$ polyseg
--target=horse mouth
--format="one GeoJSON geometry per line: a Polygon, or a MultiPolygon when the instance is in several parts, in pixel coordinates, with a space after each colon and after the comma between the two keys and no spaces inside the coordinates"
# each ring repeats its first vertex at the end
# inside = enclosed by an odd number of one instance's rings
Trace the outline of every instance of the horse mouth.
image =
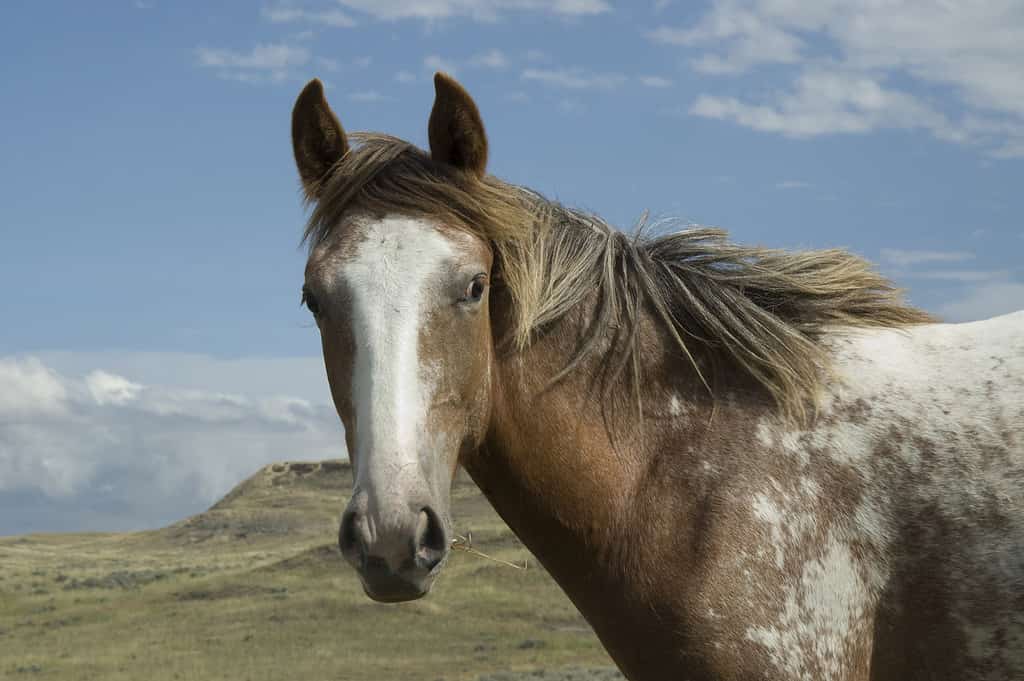
{"type": "Polygon", "coordinates": [[[371,587],[361,579],[364,592],[371,600],[382,603],[399,603],[417,600],[428,594],[431,588],[432,580],[422,585],[415,584],[401,580],[397,580],[391,583],[371,587]]]}

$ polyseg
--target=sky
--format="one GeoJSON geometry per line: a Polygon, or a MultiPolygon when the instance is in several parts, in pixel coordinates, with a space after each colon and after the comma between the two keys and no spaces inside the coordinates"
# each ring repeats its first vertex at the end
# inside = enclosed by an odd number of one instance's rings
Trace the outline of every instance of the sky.
{"type": "Polygon", "coordinates": [[[290,147],[290,109],[304,82],[319,76],[345,129],[386,131],[425,146],[434,71],[443,69],[460,80],[477,100],[490,138],[490,172],[630,229],[642,212],[725,228],[737,242],[788,248],[845,247],[869,259],[907,291],[911,301],[953,323],[1024,309],[1024,5],[1018,1],[732,0],[552,0],[298,0],[286,3],[127,1],[10,2],[0,14],[0,533],[153,528],[202,510],[260,466],[274,461],[345,456],[341,427],[329,402],[316,329],[299,302],[305,253],[298,242],[305,216],[290,147]]]}

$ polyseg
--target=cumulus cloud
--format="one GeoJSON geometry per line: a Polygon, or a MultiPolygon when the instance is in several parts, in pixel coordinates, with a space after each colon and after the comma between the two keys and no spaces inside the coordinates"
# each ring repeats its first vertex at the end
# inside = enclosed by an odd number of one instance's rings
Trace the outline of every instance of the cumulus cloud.
{"type": "Polygon", "coordinates": [[[967,283],[980,282],[991,282],[1010,279],[1011,274],[1006,270],[976,270],[954,269],[939,269],[941,270],[919,271],[903,273],[902,276],[910,278],[967,283]]]}
{"type": "Polygon", "coordinates": [[[542,69],[530,68],[523,71],[520,77],[524,80],[539,82],[546,85],[559,88],[575,90],[593,89],[598,90],[615,90],[626,82],[626,76],[616,73],[592,73],[579,68],[542,69]]]}
{"type": "Polygon", "coordinates": [[[502,51],[495,48],[473,56],[470,61],[473,66],[486,68],[497,69],[505,68],[508,64],[508,59],[502,51]]]}
{"type": "Polygon", "coordinates": [[[59,376],[35,358],[30,358],[22,362],[0,362],[0,386],[4,386],[0,393],[0,414],[12,416],[33,412],[47,414],[62,413],[67,396],[67,392],[59,376]]]}
{"type": "Polygon", "coordinates": [[[358,91],[349,95],[349,99],[354,102],[361,103],[377,103],[389,100],[391,98],[375,90],[369,90],[365,91],[358,91]]]}
{"type": "Polygon", "coordinates": [[[265,7],[260,11],[263,18],[273,23],[290,23],[299,22],[316,24],[336,28],[346,28],[355,26],[356,22],[350,17],[339,10],[312,11],[294,7],[265,7]]]}
{"type": "Polygon", "coordinates": [[[760,131],[773,132],[796,138],[804,138],[837,133],[863,133],[882,128],[923,129],[931,132],[937,137],[951,141],[963,141],[966,133],[953,123],[941,112],[911,95],[889,87],[878,80],[859,73],[811,69],[797,77],[792,90],[775,95],[771,103],[753,104],[731,97],[723,97],[701,94],[689,110],[692,114],[709,118],[729,120],[760,131]]]}
{"type": "Polygon", "coordinates": [[[673,83],[670,79],[660,76],[649,75],[647,76],[640,76],[640,83],[647,87],[658,88],[666,88],[671,87],[673,83]]]}
{"type": "Polygon", "coordinates": [[[225,49],[216,49],[201,47],[196,50],[197,57],[201,66],[214,67],[226,67],[265,70],[278,70],[304,64],[310,60],[309,51],[304,48],[291,46],[283,44],[258,45],[246,53],[237,52],[225,49]]]}
{"type": "Polygon", "coordinates": [[[975,258],[974,253],[963,251],[906,250],[901,249],[883,248],[880,253],[883,261],[901,267],[925,264],[960,262],[975,258]]]}
{"type": "Polygon", "coordinates": [[[240,52],[227,49],[202,47],[196,48],[195,53],[199,66],[215,70],[218,76],[226,79],[248,82],[282,81],[288,76],[290,69],[308,64],[312,56],[308,48],[281,43],[257,45],[248,52],[240,52]]]}
{"type": "Polygon", "coordinates": [[[941,320],[953,322],[974,321],[1024,309],[1024,284],[1017,281],[1013,272],[1005,269],[965,269],[961,264],[975,259],[977,255],[968,251],[955,251],[883,248],[880,253],[881,261],[892,268],[891,274],[898,280],[925,280],[952,283],[956,290],[948,294],[944,301],[933,308],[941,320]]]}
{"type": "Polygon", "coordinates": [[[599,14],[612,10],[610,4],[604,0],[338,0],[342,6],[368,14],[377,19],[384,20],[416,19],[427,20],[439,20],[457,17],[467,17],[477,21],[493,22],[510,12],[538,12],[567,17],[575,17],[599,14]]]}
{"type": "Polygon", "coordinates": [[[455,62],[445,59],[438,55],[434,54],[424,58],[423,62],[425,69],[432,71],[441,71],[453,75],[457,72],[458,68],[455,62]]]}
{"type": "Polygon", "coordinates": [[[276,460],[333,458],[345,455],[341,427],[332,407],[295,396],[255,396],[201,389],[152,385],[101,368],[77,375],[63,374],[36,357],[0,357],[0,497],[34,499],[40,509],[52,502],[60,527],[47,527],[45,517],[26,518],[7,508],[0,523],[0,534],[41,529],[95,529],[157,526],[177,519],[183,513],[199,512],[260,466],[276,460]],[[118,510],[114,515],[85,512],[98,507],[118,510]],[[81,524],[75,525],[75,509],[83,510],[81,524]],[[97,527],[90,523],[100,518],[108,525],[97,527]]]}
{"type": "Polygon", "coordinates": [[[859,133],[883,127],[923,129],[944,140],[976,145],[994,156],[1024,156],[1024,80],[1019,75],[1024,64],[1024,5],[1013,0],[997,0],[981,3],[956,3],[934,0],[900,3],[836,0],[809,3],[779,2],[775,0],[715,0],[709,10],[691,26],[659,26],[647,34],[655,42],[682,47],[693,52],[691,63],[695,70],[708,75],[734,76],[768,64],[780,69],[791,84],[754,100],[704,93],[690,110],[697,115],[727,119],[751,128],[798,137],[832,133],[859,133]],[[954,120],[947,120],[933,103],[911,95],[910,90],[940,94],[958,110],[954,120]],[[838,96],[834,88],[854,90],[851,97],[838,96]],[[825,93],[825,101],[818,101],[814,95],[825,93]]]}
{"type": "Polygon", "coordinates": [[[964,297],[942,305],[939,309],[940,317],[948,321],[959,322],[980,320],[1012,312],[1024,310],[1024,284],[1013,282],[1002,282],[982,285],[973,288],[964,297]]]}

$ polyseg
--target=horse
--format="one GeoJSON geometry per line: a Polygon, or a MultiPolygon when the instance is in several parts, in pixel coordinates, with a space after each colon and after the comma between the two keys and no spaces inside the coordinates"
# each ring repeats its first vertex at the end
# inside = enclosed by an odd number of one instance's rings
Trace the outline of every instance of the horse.
{"type": "Polygon", "coordinates": [[[353,495],[341,516],[338,545],[370,598],[389,603],[426,595],[451,547],[450,485],[459,465],[465,468],[496,510],[580,610],[622,672],[632,681],[693,680],[847,681],[1024,679],[1024,312],[974,323],[946,324],[905,303],[900,292],[861,258],[839,249],[800,252],[736,245],[721,230],[648,223],[629,235],[593,216],[487,174],[488,144],[479,108],[460,83],[438,72],[428,126],[429,152],[383,133],[346,133],[315,79],[302,90],[292,112],[293,151],[309,212],[303,300],[319,327],[327,378],[354,471],[353,495]]]}

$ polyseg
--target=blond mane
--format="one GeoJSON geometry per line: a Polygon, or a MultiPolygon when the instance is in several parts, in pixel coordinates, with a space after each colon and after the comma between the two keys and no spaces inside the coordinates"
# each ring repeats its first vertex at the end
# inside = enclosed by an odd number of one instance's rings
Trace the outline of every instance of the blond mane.
{"type": "Polygon", "coordinates": [[[564,207],[533,192],[487,175],[482,178],[431,159],[428,154],[401,139],[379,134],[357,133],[350,136],[355,143],[319,185],[307,190],[307,196],[318,196],[303,237],[312,246],[328,237],[346,212],[357,210],[382,215],[397,213],[428,217],[465,228],[493,244],[502,279],[513,301],[511,340],[521,350],[537,333],[598,293],[593,330],[559,376],[570,371],[599,346],[602,329],[619,328],[622,342],[613,343],[617,357],[611,358],[616,376],[630,366],[635,380],[640,373],[639,320],[646,309],[658,319],[701,376],[694,354],[698,344],[711,347],[763,386],[787,415],[802,419],[814,403],[829,365],[827,351],[819,339],[831,326],[894,327],[932,321],[927,314],[903,303],[900,292],[861,258],[839,249],[792,252],[731,244],[723,230],[704,228],[688,229],[647,237],[642,227],[629,237],[595,216],[564,207]]]}

